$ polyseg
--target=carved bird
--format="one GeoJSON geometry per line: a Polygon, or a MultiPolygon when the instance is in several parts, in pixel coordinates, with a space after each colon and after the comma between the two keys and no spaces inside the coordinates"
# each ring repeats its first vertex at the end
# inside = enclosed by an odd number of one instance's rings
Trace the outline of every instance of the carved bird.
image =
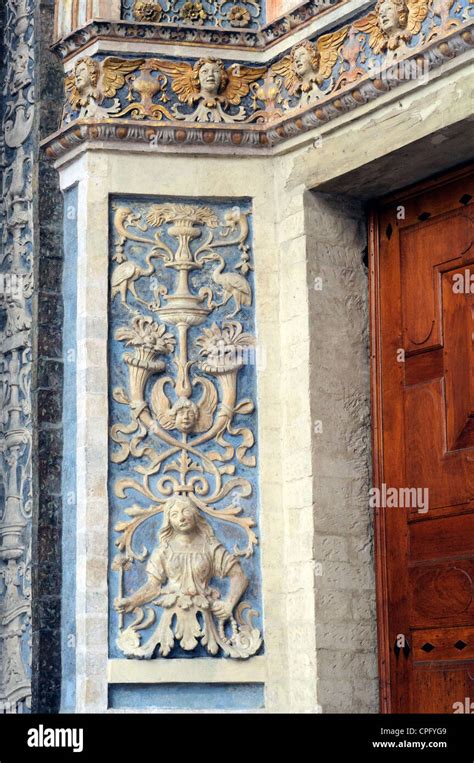
{"type": "Polygon", "coordinates": [[[219,264],[214,270],[212,274],[213,281],[223,289],[223,300],[218,307],[223,306],[233,297],[235,306],[235,310],[226,317],[234,317],[239,311],[242,305],[246,306],[250,306],[252,302],[252,297],[251,288],[247,280],[244,276],[233,272],[227,273],[222,272],[225,266],[224,259],[219,255],[215,255],[213,259],[219,259],[219,264]]]}
{"type": "Polygon", "coordinates": [[[122,304],[129,309],[131,309],[127,302],[127,292],[130,291],[137,301],[147,306],[149,304],[142,299],[136,294],[135,281],[142,277],[150,276],[154,271],[154,264],[150,261],[159,256],[158,252],[152,251],[146,256],[145,260],[147,264],[147,268],[142,268],[137,264],[131,260],[127,260],[118,265],[114,270],[111,281],[111,299],[113,300],[117,294],[120,294],[122,304]]]}

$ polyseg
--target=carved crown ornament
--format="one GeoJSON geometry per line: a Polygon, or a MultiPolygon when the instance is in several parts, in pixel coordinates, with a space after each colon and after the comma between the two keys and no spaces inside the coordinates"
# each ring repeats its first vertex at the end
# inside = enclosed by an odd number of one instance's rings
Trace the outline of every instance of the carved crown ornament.
{"type": "Polygon", "coordinates": [[[146,659],[176,655],[175,646],[188,652],[200,647],[209,655],[245,659],[259,652],[263,640],[255,620],[260,614],[254,607],[259,578],[254,556],[258,540],[256,535],[254,376],[248,362],[254,350],[250,207],[248,202],[219,204],[123,199],[113,201],[113,265],[110,282],[113,347],[112,382],[126,380],[125,385],[113,387],[111,414],[111,506],[114,534],[111,580],[116,595],[113,601],[116,646],[121,656],[146,659]]]}
{"type": "Polygon", "coordinates": [[[472,47],[472,4],[466,0],[378,0],[373,10],[351,24],[296,44],[284,55],[265,66],[224,60],[215,55],[192,60],[174,60],[152,57],[84,56],[76,60],[65,81],[66,99],[61,130],[46,141],[48,155],[55,158],[84,140],[148,142],[152,145],[187,144],[210,146],[215,143],[262,149],[319,126],[378,97],[409,80],[426,81],[432,71],[472,47]]]}

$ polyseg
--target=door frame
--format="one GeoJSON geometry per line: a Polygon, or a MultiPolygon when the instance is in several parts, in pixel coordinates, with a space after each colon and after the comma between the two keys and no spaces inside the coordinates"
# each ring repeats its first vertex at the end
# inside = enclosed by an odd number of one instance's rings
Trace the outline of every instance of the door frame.
{"type": "MultiPolygon", "coordinates": [[[[369,311],[371,432],[372,454],[372,486],[380,489],[384,481],[383,468],[383,424],[382,401],[381,338],[380,282],[379,212],[382,208],[431,190],[471,173],[474,165],[470,162],[441,173],[383,197],[370,204],[368,211],[368,259],[369,281],[369,311]]],[[[389,598],[387,559],[387,535],[386,510],[376,507],[373,520],[376,591],[376,618],[380,699],[380,713],[393,713],[392,696],[391,652],[389,610],[390,605],[389,598]]]]}

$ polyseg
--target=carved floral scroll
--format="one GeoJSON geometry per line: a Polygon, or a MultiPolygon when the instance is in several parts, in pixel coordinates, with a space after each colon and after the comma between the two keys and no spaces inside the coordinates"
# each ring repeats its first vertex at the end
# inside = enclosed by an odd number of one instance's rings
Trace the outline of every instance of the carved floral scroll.
{"type": "Polygon", "coordinates": [[[190,652],[198,646],[209,654],[247,659],[262,647],[260,628],[253,622],[259,617],[245,593],[258,588],[256,509],[255,401],[252,264],[250,250],[250,209],[246,201],[234,205],[183,201],[146,202],[113,202],[113,247],[110,291],[113,333],[111,340],[118,348],[111,361],[112,377],[124,383],[113,387],[111,431],[111,482],[116,550],[111,565],[116,594],[114,605],[117,616],[116,645],[126,657],[174,656],[177,648],[190,652]]]}

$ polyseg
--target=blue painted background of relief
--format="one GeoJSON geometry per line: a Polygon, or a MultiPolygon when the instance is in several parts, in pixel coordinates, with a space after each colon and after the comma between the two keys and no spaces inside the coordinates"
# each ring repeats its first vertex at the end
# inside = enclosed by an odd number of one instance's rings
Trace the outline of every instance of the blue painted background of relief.
{"type": "MultiPolygon", "coordinates": [[[[117,530],[117,523],[127,519],[124,509],[133,505],[145,509],[154,502],[134,489],[126,489],[124,498],[116,496],[116,483],[124,478],[140,479],[140,474],[133,470],[147,461],[130,455],[122,464],[109,461],[110,547],[109,595],[110,599],[109,637],[109,657],[125,659],[123,651],[116,645],[121,618],[112,603],[119,594],[119,572],[112,567],[117,555],[116,541],[122,536],[117,530]]],[[[222,224],[225,216],[238,208],[249,225],[247,244],[252,240],[251,206],[249,199],[215,200],[202,200],[156,197],[116,197],[111,199],[110,218],[110,266],[111,280],[119,263],[113,261],[113,255],[121,245],[120,237],[113,223],[117,207],[125,207],[140,215],[138,222],[141,226],[153,206],[164,204],[201,206],[211,208],[222,224]]],[[[123,303],[119,293],[110,300],[109,341],[109,426],[113,427],[120,422],[125,426],[130,422],[130,407],[114,398],[112,391],[119,387],[129,393],[130,387],[129,368],[122,358],[134,349],[116,338],[117,329],[130,325],[134,315],[123,303]]],[[[129,596],[146,582],[146,566],[150,553],[157,545],[157,536],[164,514],[158,514],[148,519],[135,533],[133,544],[135,549],[147,548],[148,553],[144,561],[135,560],[124,573],[122,596],[129,596]]],[[[196,339],[215,323],[220,327],[236,306],[231,298],[227,305],[214,308],[204,323],[189,329],[188,340],[191,382],[196,373],[209,379],[221,393],[216,377],[198,368],[200,357],[196,339]]],[[[248,559],[239,555],[238,560],[250,584],[240,599],[248,603],[256,613],[252,624],[262,633],[262,606],[259,544],[248,559]]],[[[155,269],[151,278],[140,278],[135,281],[136,294],[148,305],[156,299],[149,288],[158,285],[170,295],[176,290],[178,274],[160,259],[154,259],[155,269]]],[[[234,455],[231,462],[235,468],[235,475],[249,481],[252,491],[250,496],[237,498],[243,511],[236,516],[253,519],[258,537],[258,468],[239,462],[234,455]]],[[[228,552],[232,553],[235,545],[244,550],[249,542],[244,529],[227,521],[202,514],[228,552]]],[[[248,357],[250,361],[239,370],[237,381],[237,402],[250,398],[256,404],[256,378],[255,355],[250,351],[248,357]]],[[[190,294],[197,295],[200,289],[214,287],[216,301],[221,302],[212,279],[218,261],[210,261],[200,270],[191,270],[189,280],[190,294]]],[[[244,333],[255,335],[254,306],[254,277],[251,269],[245,274],[252,291],[252,305],[244,305],[231,320],[241,322],[244,333]]],[[[145,268],[145,257],[151,248],[130,240],[122,241],[121,259],[127,258],[145,268]]],[[[225,273],[239,273],[238,265],[242,263],[242,249],[236,244],[218,249],[225,262],[225,273]]],[[[170,653],[164,657],[153,655],[157,659],[210,657],[200,642],[192,651],[184,650],[177,639],[170,653]]],[[[236,414],[231,426],[249,429],[257,436],[257,412],[236,414]]],[[[177,238],[169,234],[169,222],[158,227],[161,240],[172,252],[177,250],[177,238]]],[[[158,314],[128,295],[129,305],[138,307],[141,315],[150,316],[157,323],[162,323],[158,314]]],[[[193,253],[202,244],[210,229],[205,226],[196,226],[202,234],[189,243],[193,253]]],[[[176,378],[176,368],[172,362],[174,355],[159,356],[167,364],[163,374],[176,378]]],[[[213,577],[211,584],[224,597],[228,588],[228,580],[213,577]]],[[[230,504],[239,492],[237,488],[213,507],[218,510],[230,504]]],[[[158,499],[165,500],[157,486],[158,479],[165,472],[161,470],[150,483],[158,499]]],[[[147,381],[144,400],[149,401],[151,390],[159,377],[155,375],[147,381]]],[[[140,228],[131,226],[125,230],[151,239],[155,229],[142,233],[140,228]]],[[[141,444],[161,449],[157,439],[148,434],[141,444]]],[[[241,435],[233,436],[227,432],[224,440],[236,446],[242,443],[241,435]]],[[[213,439],[200,449],[207,454],[220,448],[213,439]]],[[[133,613],[123,615],[123,629],[135,620],[133,613]]],[[[190,399],[198,404],[202,391],[193,389],[190,399]]],[[[246,452],[246,457],[257,456],[257,445],[253,444],[246,452]]],[[[118,452],[119,446],[109,437],[110,454],[118,452]]],[[[165,329],[178,339],[178,328],[167,324],[165,329]]],[[[156,623],[141,633],[144,641],[156,627],[156,623]]],[[[178,396],[167,386],[171,404],[178,396]]],[[[153,604],[156,615],[160,617],[164,609],[153,604]]],[[[212,231],[217,238],[223,229],[219,226],[212,231]]],[[[235,239],[235,233],[227,231],[229,240],[235,239]]],[[[258,688],[256,704],[260,704],[261,692],[258,688]]],[[[220,649],[215,659],[223,658],[224,652],[220,649]]],[[[110,688],[114,697],[119,692],[119,688],[110,688]]],[[[248,702],[248,696],[244,693],[242,702],[248,702]]],[[[262,653],[262,645],[253,653],[262,653]]],[[[229,622],[225,633],[229,637],[229,622]]]]}
{"type": "MultiPolygon", "coordinates": [[[[245,29],[258,29],[264,25],[266,19],[265,8],[265,0],[236,0],[226,0],[218,2],[214,0],[161,0],[162,13],[159,22],[178,24],[185,26],[197,25],[210,27],[217,26],[227,29],[234,29],[238,31],[245,29]],[[244,11],[236,16],[233,9],[238,5],[244,11]],[[235,20],[231,24],[232,14],[235,20]]],[[[135,20],[133,9],[136,0],[122,0],[122,19],[131,21],[135,20]]]]}

